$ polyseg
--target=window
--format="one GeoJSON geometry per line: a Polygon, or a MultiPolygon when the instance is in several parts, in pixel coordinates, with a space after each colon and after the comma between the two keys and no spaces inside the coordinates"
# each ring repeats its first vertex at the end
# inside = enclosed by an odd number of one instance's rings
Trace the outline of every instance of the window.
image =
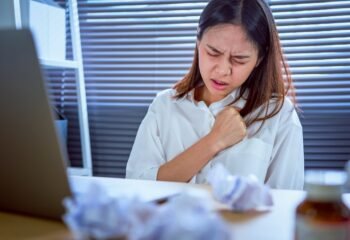
{"type": "Polygon", "coordinates": [[[350,160],[350,40],[350,1],[320,1],[298,0],[287,1],[283,0],[271,0],[270,5],[277,23],[283,47],[290,65],[297,90],[297,99],[303,112],[301,119],[304,130],[305,162],[306,168],[343,168],[346,160],[350,160]]]}
{"type": "MultiPolygon", "coordinates": [[[[79,0],[78,3],[85,72],[94,175],[123,177],[127,160],[139,125],[150,103],[158,91],[169,87],[182,78],[191,64],[198,18],[207,1],[171,0],[141,0],[123,1],[101,0],[79,0]]],[[[297,98],[303,112],[301,118],[304,129],[304,136],[306,168],[342,168],[350,156],[350,1],[270,0],[269,3],[274,14],[286,56],[289,61],[297,89],[297,98]]],[[[74,83],[67,72],[62,82],[65,95],[59,99],[68,116],[74,118],[74,83]]],[[[73,139],[70,152],[78,159],[77,143],[78,137],[74,124],[71,139],[73,139]]]]}

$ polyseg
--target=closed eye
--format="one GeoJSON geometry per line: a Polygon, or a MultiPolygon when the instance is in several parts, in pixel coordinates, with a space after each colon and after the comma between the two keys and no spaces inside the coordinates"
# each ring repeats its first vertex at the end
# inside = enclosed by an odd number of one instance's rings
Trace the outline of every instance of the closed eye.
{"type": "Polygon", "coordinates": [[[247,62],[242,62],[236,61],[237,64],[243,65],[247,62]]]}
{"type": "Polygon", "coordinates": [[[207,54],[210,56],[219,56],[219,54],[218,53],[214,53],[207,51],[207,54]]]}
{"type": "Polygon", "coordinates": [[[234,61],[238,63],[242,63],[243,64],[249,61],[249,56],[236,56],[232,58],[232,61],[234,61]]]}
{"type": "Polygon", "coordinates": [[[247,63],[248,62],[249,62],[248,58],[250,57],[233,57],[231,60],[232,62],[242,65],[247,63]]]}

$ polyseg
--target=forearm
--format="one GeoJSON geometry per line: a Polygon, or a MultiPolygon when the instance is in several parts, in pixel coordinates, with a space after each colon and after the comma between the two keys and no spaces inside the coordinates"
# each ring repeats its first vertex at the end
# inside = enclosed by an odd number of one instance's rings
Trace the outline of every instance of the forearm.
{"type": "Polygon", "coordinates": [[[214,138],[209,134],[170,161],[164,164],[159,168],[157,176],[157,180],[168,181],[189,182],[193,176],[197,174],[219,151],[219,148],[216,146],[214,138]]]}

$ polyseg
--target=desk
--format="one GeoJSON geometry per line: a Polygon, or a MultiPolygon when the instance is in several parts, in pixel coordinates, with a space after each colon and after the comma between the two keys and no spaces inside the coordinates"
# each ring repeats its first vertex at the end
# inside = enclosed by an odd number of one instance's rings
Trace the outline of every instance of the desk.
{"type": "MultiPolygon", "coordinates": [[[[273,209],[268,212],[256,214],[234,214],[224,210],[224,206],[215,202],[215,209],[219,210],[224,218],[231,223],[233,234],[235,240],[267,240],[292,240],[294,228],[294,212],[295,208],[306,194],[301,191],[279,190],[273,190],[272,193],[275,204],[273,209]]],[[[210,186],[168,182],[160,182],[137,180],[109,178],[89,177],[79,177],[75,176],[70,178],[71,185],[75,190],[83,192],[93,182],[101,184],[105,186],[109,194],[114,196],[139,194],[143,200],[150,200],[182,191],[198,191],[210,194],[210,186]]],[[[47,220],[0,212],[0,239],[73,239],[67,228],[61,223],[47,220]]]]}

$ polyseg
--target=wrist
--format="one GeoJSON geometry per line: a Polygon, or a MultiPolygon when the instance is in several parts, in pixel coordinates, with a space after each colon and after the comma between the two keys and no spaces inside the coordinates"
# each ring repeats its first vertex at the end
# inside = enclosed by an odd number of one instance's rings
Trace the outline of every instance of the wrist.
{"type": "Polygon", "coordinates": [[[212,154],[214,156],[222,150],[222,147],[220,143],[217,139],[213,133],[209,133],[209,134],[205,136],[205,139],[207,143],[207,146],[209,150],[212,154]]]}

